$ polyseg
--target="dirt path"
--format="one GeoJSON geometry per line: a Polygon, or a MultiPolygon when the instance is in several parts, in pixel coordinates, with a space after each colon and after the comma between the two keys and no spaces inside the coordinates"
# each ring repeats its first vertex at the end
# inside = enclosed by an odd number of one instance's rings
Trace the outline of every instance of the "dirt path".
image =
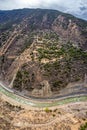
{"type": "Polygon", "coordinates": [[[32,60],[30,54],[34,45],[34,43],[31,44],[33,45],[29,46],[31,47],[27,49],[19,56],[18,56],[12,64],[8,71],[6,78],[7,78],[8,76],[11,81],[10,87],[12,87],[14,81],[17,73],[19,69],[23,64],[28,62],[32,60]]]}
{"type": "Polygon", "coordinates": [[[7,41],[2,47],[1,49],[0,47],[0,56],[4,55],[8,49],[14,41],[17,36],[18,36],[20,32],[19,33],[15,31],[14,31],[10,37],[7,41]]]}

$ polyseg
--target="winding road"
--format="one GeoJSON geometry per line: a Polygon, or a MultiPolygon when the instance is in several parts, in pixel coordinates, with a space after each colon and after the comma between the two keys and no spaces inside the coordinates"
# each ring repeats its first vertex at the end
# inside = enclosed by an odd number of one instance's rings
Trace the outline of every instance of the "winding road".
{"type": "Polygon", "coordinates": [[[52,107],[64,104],[71,102],[76,102],[85,100],[86,102],[87,98],[87,89],[85,86],[86,91],[78,92],[73,92],[69,94],[65,95],[61,95],[51,98],[40,98],[30,97],[32,96],[28,97],[23,95],[22,94],[15,91],[7,87],[1,82],[0,83],[0,92],[2,96],[5,96],[10,99],[14,102],[15,102],[15,104],[23,107],[27,106],[30,107],[39,108],[52,107]]]}

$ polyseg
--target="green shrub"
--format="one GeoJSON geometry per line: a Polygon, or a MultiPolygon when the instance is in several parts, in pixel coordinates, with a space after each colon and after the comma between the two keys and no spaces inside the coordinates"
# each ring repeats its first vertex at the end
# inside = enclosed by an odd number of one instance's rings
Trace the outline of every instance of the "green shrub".
{"type": "Polygon", "coordinates": [[[87,121],[85,124],[80,126],[80,130],[87,130],[87,121]]]}
{"type": "Polygon", "coordinates": [[[50,110],[47,106],[45,109],[46,114],[47,113],[51,112],[50,111],[50,110]]]}

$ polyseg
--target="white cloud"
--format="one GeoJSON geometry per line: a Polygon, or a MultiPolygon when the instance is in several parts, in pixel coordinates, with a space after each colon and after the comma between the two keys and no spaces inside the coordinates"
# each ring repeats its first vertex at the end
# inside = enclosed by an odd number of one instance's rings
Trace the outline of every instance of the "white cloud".
{"type": "MultiPolygon", "coordinates": [[[[85,14],[86,11],[87,13],[87,0],[0,0],[0,9],[7,9],[5,10],[10,9],[25,8],[42,8],[55,9],[66,12],[71,13],[75,15],[81,15],[85,14]]],[[[87,16],[85,16],[86,17],[87,19],[87,16]]]]}

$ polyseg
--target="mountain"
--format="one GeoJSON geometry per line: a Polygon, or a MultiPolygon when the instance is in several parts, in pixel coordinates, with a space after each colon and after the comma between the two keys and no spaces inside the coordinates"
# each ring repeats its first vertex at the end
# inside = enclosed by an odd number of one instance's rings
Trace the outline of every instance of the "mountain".
{"type": "Polygon", "coordinates": [[[42,96],[52,96],[52,95],[61,93],[64,87],[65,88],[71,82],[82,81],[84,80],[84,76],[87,72],[87,51],[87,21],[82,20],[75,17],[69,14],[66,14],[55,10],[41,9],[21,9],[17,10],[5,11],[0,11],[0,69],[1,79],[5,81],[5,82],[9,84],[9,87],[11,87],[18,91],[22,91],[25,95],[42,96]]]}
{"type": "Polygon", "coordinates": [[[71,15],[60,12],[55,10],[39,9],[19,9],[21,10],[4,11],[0,11],[0,31],[3,31],[9,29],[13,29],[14,23],[16,27],[17,24],[22,24],[22,22],[26,22],[26,25],[32,29],[38,29],[36,28],[43,29],[51,29],[57,33],[61,36],[66,40],[66,38],[69,42],[70,40],[80,44],[81,42],[81,45],[83,40],[83,44],[86,45],[87,41],[87,37],[85,36],[87,32],[87,21],[82,20],[75,17],[71,15]]]}

